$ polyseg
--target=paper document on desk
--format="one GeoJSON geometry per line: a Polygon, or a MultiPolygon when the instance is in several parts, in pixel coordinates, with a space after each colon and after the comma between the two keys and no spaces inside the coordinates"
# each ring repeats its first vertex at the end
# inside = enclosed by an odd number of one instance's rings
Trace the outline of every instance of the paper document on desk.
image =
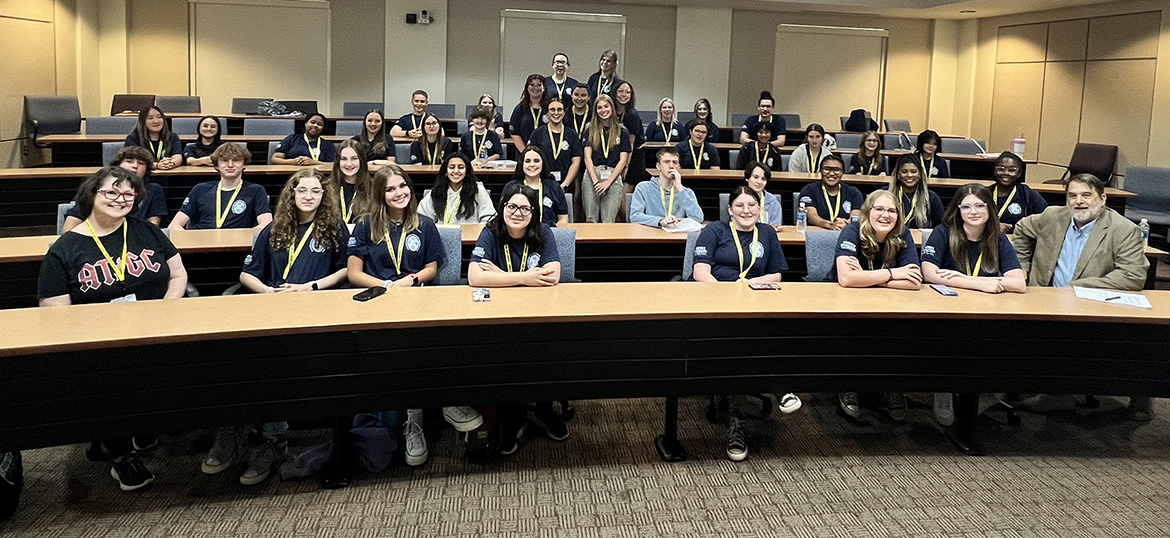
{"type": "Polygon", "coordinates": [[[671,227],[665,227],[661,229],[670,232],[687,233],[692,232],[699,231],[703,228],[702,224],[695,220],[690,218],[685,218],[671,227]]]}
{"type": "Polygon", "coordinates": [[[1091,300],[1113,304],[1117,304],[1148,309],[1152,309],[1152,305],[1144,295],[1140,294],[1119,292],[1119,291],[1096,289],[1074,286],[1075,293],[1078,298],[1091,300]]]}

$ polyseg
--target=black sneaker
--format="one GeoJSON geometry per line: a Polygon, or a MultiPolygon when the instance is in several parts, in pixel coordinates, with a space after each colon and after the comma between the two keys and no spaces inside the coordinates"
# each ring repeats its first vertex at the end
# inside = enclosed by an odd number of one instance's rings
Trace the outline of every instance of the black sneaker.
{"type": "Polygon", "coordinates": [[[856,420],[861,418],[861,410],[859,404],[859,400],[858,393],[854,392],[839,393],[839,406],[841,411],[850,418],[856,420]]]}
{"type": "Polygon", "coordinates": [[[11,517],[15,512],[18,505],[23,487],[23,473],[21,456],[19,452],[0,453],[0,523],[11,517]]]}
{"type": "Polygon", "coordinates": [[[513,433],[506,431],[504,431],[500,441],[500,454],[505,455],[510,455],[514,453],[518,450],[520,441],[523,437],[524,433],[524,428],[522,426],[513,433]]]}
{"type": "Polygon", "coordinates": [[[731,461],[743,461],[747,456],[747,450],[744,429],[742,420],[738,418],[730,417],[730,424],[727,435],[727,455],[731,461]]]}
{"type": "Polygon", "coordinates": [[[905,419],[907,407],[905,396],[901,392],[886,393],[886,408],[892,420],[902,423],[905,419]]]}
{"type": "Polygon", "coordinates": [[[160,441],[158,435],[151,435],[153,436],[133,437],[132,440],[133,449],[140,452],[152,450],[158,446],[160,441]]]}
{"type": "Polygon", "coordinates": [[[136,453],[132,452],[125,456],[115,459],[111,468],[111,476],[119,481],[122,491],[133,491],[144,487],[152,483],[155,478],[149,469],[146,468],[136,453]]]}
{"type": "Polygon", "coordinates": [[[549,438],[558,441],[564,441],[569,435],[567,428],[561,418],[549,407],[537,407],[533,414],[535,423],[544,428],[549,438]]]}

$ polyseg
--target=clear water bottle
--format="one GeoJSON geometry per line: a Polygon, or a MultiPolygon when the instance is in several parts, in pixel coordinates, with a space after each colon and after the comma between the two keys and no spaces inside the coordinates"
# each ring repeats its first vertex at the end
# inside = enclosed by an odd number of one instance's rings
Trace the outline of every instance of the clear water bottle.
{"type": "Polygon", "coordinates": [[[796,229],[798,233],[805,233],[807,229],[807,214],[806,203],[811,200],[807,198],[802,198],[800,201],[798,211],[796,217],[796,229]]]}
{"type": "Polygon", "coordinates": [[[1141,218],[1139,225],[1144,246],[1144,247],[1148,248],[1149,244],[1150,226],[1146,218],[1141,218]]]}

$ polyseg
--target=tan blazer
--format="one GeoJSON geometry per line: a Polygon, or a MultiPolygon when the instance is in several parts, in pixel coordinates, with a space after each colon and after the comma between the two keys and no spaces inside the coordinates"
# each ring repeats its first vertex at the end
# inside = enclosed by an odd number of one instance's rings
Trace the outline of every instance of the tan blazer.
{"type": "MultiPolygon", "coordinates": [[[[1111,209],[1106,208],[1091,230],[1074,272],[1071,285],[1095,288],[1126,290],[1142,290],[1149,265],[1139,227],[1111,209]]],[[[1068,229],[1072,221],[1071,212],[1067,206],[1050,206],[1044,212],[1026,217],[1015,226],[1013,242],[1023,269],[1028,273],[1027,285],[1032,286],[1051,286],[1056,264],[1068,229]]]]}

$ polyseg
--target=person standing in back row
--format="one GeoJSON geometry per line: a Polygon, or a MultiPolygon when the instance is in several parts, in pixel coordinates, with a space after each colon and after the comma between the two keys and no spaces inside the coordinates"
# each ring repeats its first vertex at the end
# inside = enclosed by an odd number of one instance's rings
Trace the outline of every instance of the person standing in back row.
{"type": "Polygon", "coordinates": [[[599,70],[589,77],[587,85],[590,97],[590,102],[595,103],[599,95],[607,95],[612,99],[616,100],[616,93],[618,86],[622,83],[622,79],[618,78],[616,74],[616,70],[618,63],[618,57],[616,52],[612,50],[606,50],[602,54],[599,60],[599,70]]]}
{"type": "Polygon", "coordinates": [[[552,76],[545,77],[544,83],[546,92],[550,98],[561,102],[567,107],[572,106],[572,93],[574,89],[578,85],[578,81],[567,75],[567,70],[570,65],[569,59],[567,55],[563,53],[556,53],[553,58],[552,65],[554,71],[552,76]]]}
{"type": "Polygon", "coordinates": [[[543,125],[548,123],[547,106],[553,99],[545,93],[544,76],[537,74],[531,74],[527,78],[520,102],[513,109],[509,124],[512,139],[516,148],[517,152],[523,151],[533,132],[543,125]]]}

